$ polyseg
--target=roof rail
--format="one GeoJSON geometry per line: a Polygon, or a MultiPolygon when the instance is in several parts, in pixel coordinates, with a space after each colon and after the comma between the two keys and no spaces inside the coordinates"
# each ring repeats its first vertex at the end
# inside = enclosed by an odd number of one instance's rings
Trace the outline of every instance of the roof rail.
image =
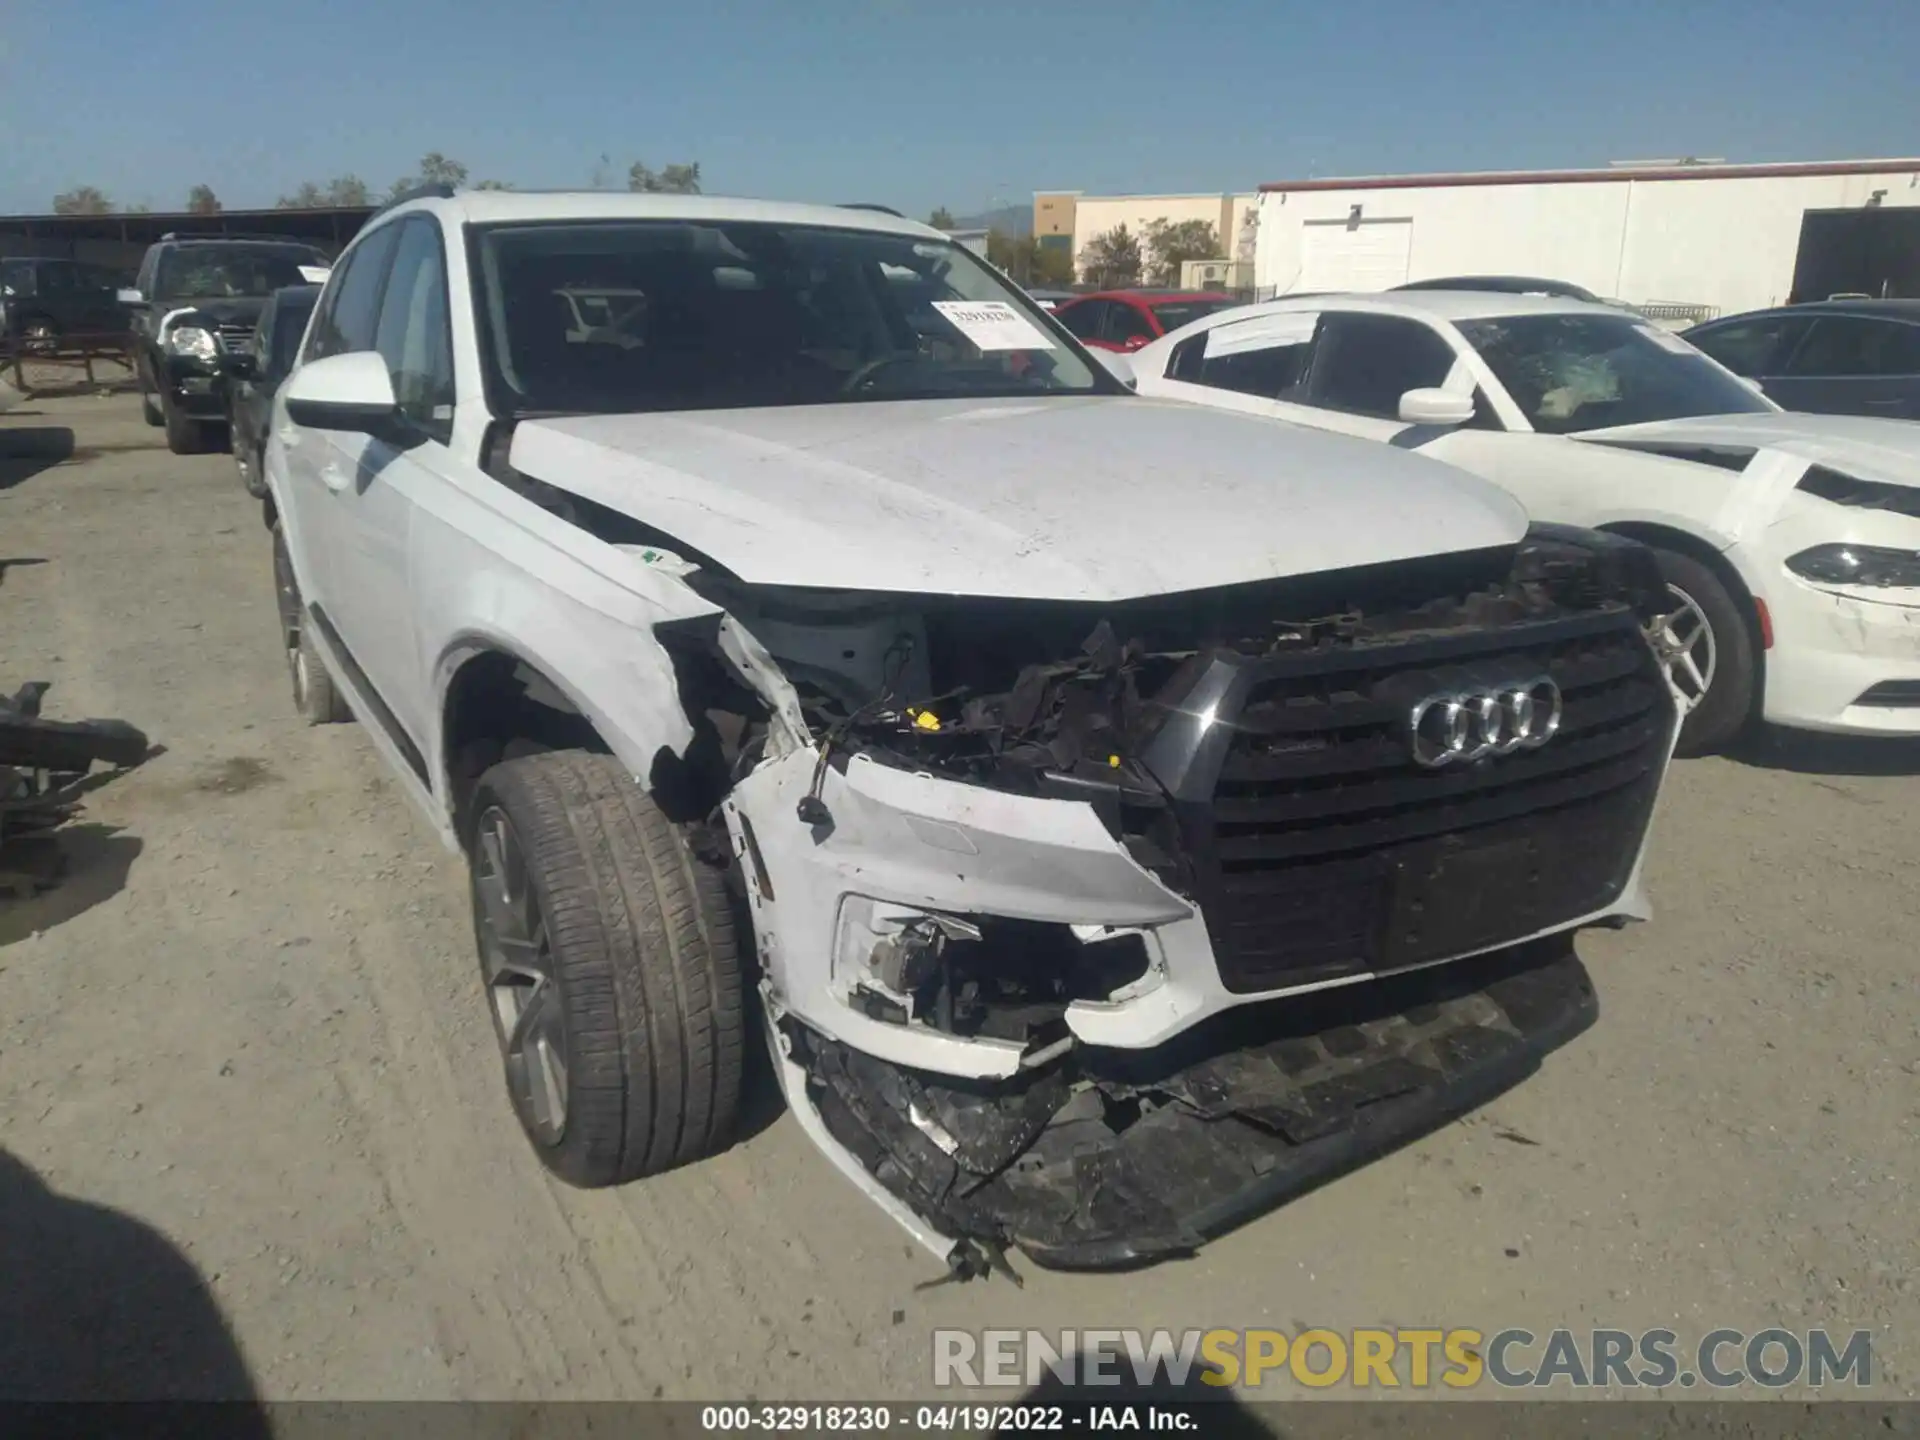
{"type": "Polygon", "coordinates": [[[838,207],[882,213],[899,218],[906,218],[902,213],[891,207],[874,203],[860,202],[847,202],[838,207]]]}
{"type": "Polygon", "coordinates": [[[306,246],[312,248],[313,242],[294,236],[283,234],[232,232],[215,232],[198,233],[167,232],[160,237],[162,243],[184,243],[244,241],[306,246]]]}
{"type": "Polygon", "coordinates": [[[376,208],[368,218],[368,222],[391,209],[414,200],[431,198],[450,199],[455,195],[455,186],[444,182],[435,182],[414,187],[397,194],[376,208]]]}

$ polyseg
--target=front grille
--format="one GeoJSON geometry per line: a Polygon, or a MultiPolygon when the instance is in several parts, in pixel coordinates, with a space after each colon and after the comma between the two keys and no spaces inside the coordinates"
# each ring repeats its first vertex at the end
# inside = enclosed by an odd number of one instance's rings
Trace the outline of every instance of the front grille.
{"type": "Polygon", "coordinates": [[[1609,612],[1566,620],[1258,662],[1232,686],[1237,707],[1217,714],[1232,725],[1208,797],[1192,792],[1180,812],[1184,843],[1224,984],[1240,994],[1412,964],[1514,940],[1605,906],[1624,887],[1648,817],[1676,717],[1670,692],[1631,615],[1609,612]],[[1540,749],[1434,770],[1414,764],[1406,722],[1413,700],[1467,680],[1549,674],[1565,697],[1561,729],[1540,749]]]}
{"type": "Polygon", "coordinates": [[[221,350],[227,353],[239,353],[251,350],[255,327],[249,323],[227,322],[216,325],[215,338],[221,350]]]}

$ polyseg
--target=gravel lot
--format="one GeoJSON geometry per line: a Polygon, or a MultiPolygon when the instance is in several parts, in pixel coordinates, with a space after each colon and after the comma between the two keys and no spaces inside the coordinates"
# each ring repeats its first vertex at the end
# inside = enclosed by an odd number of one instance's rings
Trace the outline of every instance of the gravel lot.
{"type": "Polygon", "coordinates": [[[1656,922],[1580,941],[1601,993],[1601,1022],[1490,1108],[1233,1234],[1191,1261],[1119,1277],[1052,1276],[915,1290],[938,1270],[833,1173],[774,1099],[734,1149],[707,1164],[615,1192],[575,1193],[550,1182],[514,1127],[480,1001],[461,866],[412,815],[356,726],[308,730],[294,718],[276,642],[266,535],[226,456],[171,458],[126,395],[27,401],[0,418],[0,685],[50,679],[49,715],[125,717],[166,752],[96,791],[67,839],[74,875],[59,891],[0,911],[0,1376],[38,1373],[55,1392],[252,1387],[261,1397],[866,1399],[929,1393],[932,1327],[1431,1325],[1668,1327],[1691,1339],[1717,1326],[1875,1328],[1878,1394],[1920,1395],[1919,1172],[1920,747],[1769,743],[1748,759],[1681,762],[1667,787],[1651,876],[1656,922]],[[245,1360],[233,1366],[216,1312],[245,1360]]]}

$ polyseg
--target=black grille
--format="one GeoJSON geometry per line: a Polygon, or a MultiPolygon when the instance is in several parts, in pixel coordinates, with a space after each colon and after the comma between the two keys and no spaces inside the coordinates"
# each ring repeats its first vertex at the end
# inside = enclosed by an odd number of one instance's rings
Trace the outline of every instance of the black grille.
{"type": "Polygon", "coordinates": [[[251,349],[255,328],[251,323],[225,322],[217,325],[215,333],[217,343],[222,350],[228,353],[239,353],[251,349]]]}
{"type": "Polygon", "coordinates": [[[1891,708],[1920,707],[1920,681],[1881,681],[1862,694],[1855,703],[1862,706],[1885,707],[1891,708]]]}
{"type": "Polygon", "coordinates": [[[1231,699],[1213,718],[1229,722],[1208,796],[1195,773],[1176,811],[1224,984],[1242,993],[1412,964],[1512,941],[1603,907],[1625,886],[1651,807],[1675,718],[1670,692],[1631,615],[1609,612],[1555,622],[1253,662],[1227,685],[1231,699]],[[1431,771],[1414,764],[1405,723],[1413,701],[1440,688],[1543,673],[1555,680],[1565,697],[1562,729],[1541,749],[1431,771]]]}

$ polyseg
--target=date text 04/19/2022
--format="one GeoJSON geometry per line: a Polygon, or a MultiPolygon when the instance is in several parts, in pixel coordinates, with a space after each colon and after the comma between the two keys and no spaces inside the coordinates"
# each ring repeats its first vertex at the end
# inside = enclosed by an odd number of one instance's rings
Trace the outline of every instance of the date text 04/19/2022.
{"type": "Polygon", "coordinates": [[[701,1410],[701,1429],[711,1432],[828,1433],[900,1433],[963,1434],[1022,1432],[1120,1431],[1191,1432],[1199,1429],[1199,1418],[1186,1406],[1141,1403],[1000,1405],[977,1403],[909,1404],[711,1405],[701,1410]]]}

